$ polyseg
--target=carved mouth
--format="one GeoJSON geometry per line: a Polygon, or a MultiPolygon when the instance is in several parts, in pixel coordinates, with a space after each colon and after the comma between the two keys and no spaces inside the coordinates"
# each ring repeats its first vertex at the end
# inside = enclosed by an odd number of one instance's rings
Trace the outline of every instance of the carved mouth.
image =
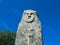
{"type": "Polygon", "coordinates": [[[32,15],[28,15],[28,17],[27,15],[25,21],[29,23],[33,22],[34,20],[34,15],[30,16],[32,15]]]}

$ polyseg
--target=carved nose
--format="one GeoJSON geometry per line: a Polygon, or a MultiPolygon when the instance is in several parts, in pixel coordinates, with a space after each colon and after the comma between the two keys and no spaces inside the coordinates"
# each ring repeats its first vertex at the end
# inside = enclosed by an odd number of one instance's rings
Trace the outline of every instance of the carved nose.
{"type": "Polygon", "coordinates": [[[27,16],[30,18],[31,18],[31,16],[27,16]]]}

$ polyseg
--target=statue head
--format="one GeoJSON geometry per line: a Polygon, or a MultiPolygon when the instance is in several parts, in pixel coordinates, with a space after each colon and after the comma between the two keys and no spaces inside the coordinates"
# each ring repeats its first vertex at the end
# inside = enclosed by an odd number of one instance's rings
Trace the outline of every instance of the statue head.
{"type": "Polygon", "coordinates": [[[28,23],[30,23],[34,21],[37,15],[37,12],[33,10],[25,10],[23,13],[23,20],[28,23]]]}

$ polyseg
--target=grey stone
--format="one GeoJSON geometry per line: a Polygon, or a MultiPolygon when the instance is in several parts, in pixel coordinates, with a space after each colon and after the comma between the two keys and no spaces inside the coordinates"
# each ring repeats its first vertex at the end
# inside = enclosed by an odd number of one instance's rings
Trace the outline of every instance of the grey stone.
{"type": "Polygon", "coordinates": [[[41,23],[38,19],[37,14],[37,12],[33,10],[25,10],[23,13],[22,19],[20,23],[19,24],[18,29],[16,35],[15,45],[43,45],[42,42],[42,35],[41,31],[42,33],[41,27],[41,23]]]}

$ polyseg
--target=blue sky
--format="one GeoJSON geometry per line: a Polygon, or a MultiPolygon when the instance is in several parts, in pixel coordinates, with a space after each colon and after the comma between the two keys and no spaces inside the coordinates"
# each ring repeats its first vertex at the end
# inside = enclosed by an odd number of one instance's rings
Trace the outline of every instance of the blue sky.
{"type": "Polygon", "coordinates": [[[4,30],[17,31],[18,24],[20,21],[21,20],[23,11],[27,9],[32,9],[37,11],[38,12],[39,20],[41,21],[42,25],[43,37],[44,45],[60,45],[60,14],[59,9],[60,11],[60,7],[59,4],[60,6],[59,1],[55,0],[0,0],[0,30],[4,30]]]}

